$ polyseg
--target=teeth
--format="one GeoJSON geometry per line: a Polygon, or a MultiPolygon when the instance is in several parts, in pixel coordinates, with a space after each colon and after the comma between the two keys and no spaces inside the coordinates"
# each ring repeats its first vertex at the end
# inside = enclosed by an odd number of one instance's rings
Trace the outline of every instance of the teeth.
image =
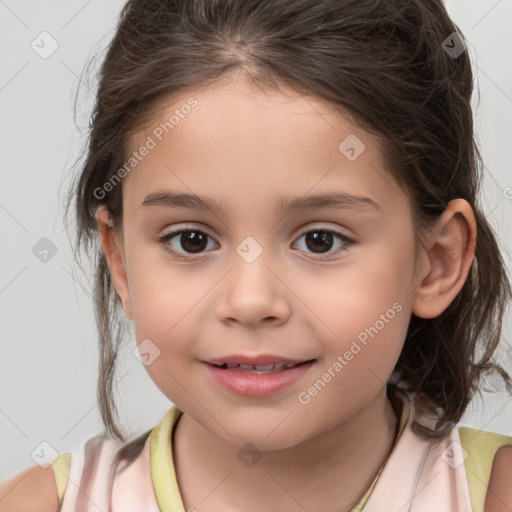
{"type": "Polygon", "coordinates": [[[237,371],[242,371],[254,373],[272,373],[280,371],[296,366],[301,363],[288,362],[290,363],[283,363],[264,365],[242,365],[238,364],[224,363],[218,366],[223,369],[229,369],[237,371]]]}

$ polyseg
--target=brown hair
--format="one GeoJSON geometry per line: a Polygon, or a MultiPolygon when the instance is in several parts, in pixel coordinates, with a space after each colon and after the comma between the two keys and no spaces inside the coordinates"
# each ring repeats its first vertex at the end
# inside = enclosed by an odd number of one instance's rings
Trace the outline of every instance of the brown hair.
{"type": "MultiPolygon", "coordinates": [[[[95,211],[99,205],[105,205],[118,229],[122,219],[121,185],[99,199],[97,192],[124,164],[132,132],[146,122],[160,100],[178,92],[200,88],[242,69],[255,83],[276,86],[280,82],[317,96],[348,112],[364,129],[382,138],[391,173],[413,199],[413,215],[418,234],[429,228],[453,198],[464,198],[473,208],[477,225],[476,253],[465,285],[449,307],[435,319],[423,319],[412,315],[402,353],[388,385],[392,394],[399,388],[420,400],[429,414],[439,420],[435,430],[422,429],[424,436],[443,436],[460,419],[479,386],[480,377],[496,368],[510,387],[509,375],[491,360],[500,340],[503,312],[512,293],[494,231],[482,214],[477,198],[483,165],[475,138],[470,101],[473,89],[473,76],[467,51],[455,56],[447,51],[442,42],[452,35],[450,47],[466,41],[439,0],[129,0],[123,8],[116,31],[101,66],[96,101],[92,117],[85,162],[73,185],[67,203],[76,198],[77,251],[83,246],[96,252],[95,299],[100,352],[98,396],[103,421],[110,434],[124,441],[114,418],[113,379],[122,332],[120,300],[112,285],[106,261],[97,239],[95,211]]],[[[137,447],[124,453],[128,458],[137,454],[148,434],[138,439],[137,447]]]]}

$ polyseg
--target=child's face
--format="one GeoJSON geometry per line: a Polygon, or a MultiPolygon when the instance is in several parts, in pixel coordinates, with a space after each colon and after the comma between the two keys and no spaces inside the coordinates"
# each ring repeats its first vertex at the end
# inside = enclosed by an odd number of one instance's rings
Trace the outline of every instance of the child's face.
{"type": "Polygon", "coordinates": [[[409,200],[389,174],[375,138],[354,125],[321,100],[302,96],[291,90],[265,93],[241,79],[185,94],[162,107],[160,118],[134,138],[130,151],[138,151],[140,161],[126,177],[123,186],[123,243],[129,295],[124,297],[125,311],[133,319],[137,345],[146,340],[143,351],[149,353],[148,373],[163,393],[175,404],[230,445],[242,445],[249,440],[262,448],[292,446],[350,418],[381,394],[400,354],[411,314],[412,293],[422,277],[414,274],[414,235],[409,200]],[[238,354],[249,355],[271,354],[301,361],[316,360],[297,380],[268,396],[247,396],[227,389],[215,380],[205,361],[238,354]],[[141,205],[147,196],[158,191],[199,195],[222,204],[226,211],[214,213],[196,208],[141,205]],[[371,202],[334,207],[316,206],[283,213],[278,208],[281,201],[335,193],[371,198],[371,202]],[[158,238],[180,228],[191,232],[159,244],[158,238]],[[355,241],[350,243],[324,232],[331,229],[355,241]],[[162,126],[174,113],[173,128],[166,133],[162,126]],[[189,259],[173,256],[165,247],[171,248],[189,259]],[[184,107],[191,96],[198,101],[193,107],[184,107]]]}

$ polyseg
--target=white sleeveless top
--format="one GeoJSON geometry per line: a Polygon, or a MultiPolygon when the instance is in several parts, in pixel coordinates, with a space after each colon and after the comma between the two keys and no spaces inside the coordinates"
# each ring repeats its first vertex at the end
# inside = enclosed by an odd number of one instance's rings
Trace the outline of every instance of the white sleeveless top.
{"type": "MultiPolygon", "coordinates": [[[[512,444],[512,437],[477,430],[466,427],[456,428],[440,440],[426,440],[412,431],[411,426],[414,419],[427,426],[433,426],[431,421],[425,418],[417,418],[413,405],[401,394],[403,406],[397,436],[389,457],[370,487],[352,512],[483,512],[486,484],[489,478],[493,455],[500,446],[512,444]],[[471,501],[467,475],[471,475],[473,507],[471,501]],[[464,446],[471,451],[471,458],[461,445],[461,436],[465,439],[464,446]],[[472,465],[469,472],[469,460],[472,465]]],[[[84,441],[78,451],[60,455],[52,461],[61,500],[58,512],[185,512],[178,485],[172,456],[172,440],[175,426],[183,412],[174,405],[157,426],[151,432],[140,455],[125,470],[122,462],[114,477],[112,493],[109,488],[109,475],[114,455],[131,440],[121,443],[101,434],[84,441]]]]}

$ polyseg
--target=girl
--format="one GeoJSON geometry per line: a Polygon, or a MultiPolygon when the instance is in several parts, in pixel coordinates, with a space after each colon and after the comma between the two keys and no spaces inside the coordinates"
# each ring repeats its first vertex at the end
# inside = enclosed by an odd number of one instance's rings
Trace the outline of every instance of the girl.
{"type": "Polygon", "coordinates": [[[96,309],[101,347],[99,395],[106,433],[86,440],[77,452],[60,455],[52,461],[53,474],[37,468],[3,487],[17,487],[0,502],[0,510],[77,511],[328,511],[503,511],[511,509],[512,437],[456,426],[487,373],[497,370],[510,388],[510,376],[491,360],[500,340],[502,320],[511,289],[496,240],[476,201],[482,161],[474,139],[471,105],[472,74],[464,40],[439,0],[129,0],[102,66],[86,161],[69,198],[76,198],[78,245],[97,244],[96,309]],[[124,439],[116,423],[112,387],[121,332],[119,309],[134,325],[138,356],[159,389],[175,404],[157,426],[135,439],[124,439]],[[32,499],[26,489],[36,489],[44,498],[32,499]]]}

